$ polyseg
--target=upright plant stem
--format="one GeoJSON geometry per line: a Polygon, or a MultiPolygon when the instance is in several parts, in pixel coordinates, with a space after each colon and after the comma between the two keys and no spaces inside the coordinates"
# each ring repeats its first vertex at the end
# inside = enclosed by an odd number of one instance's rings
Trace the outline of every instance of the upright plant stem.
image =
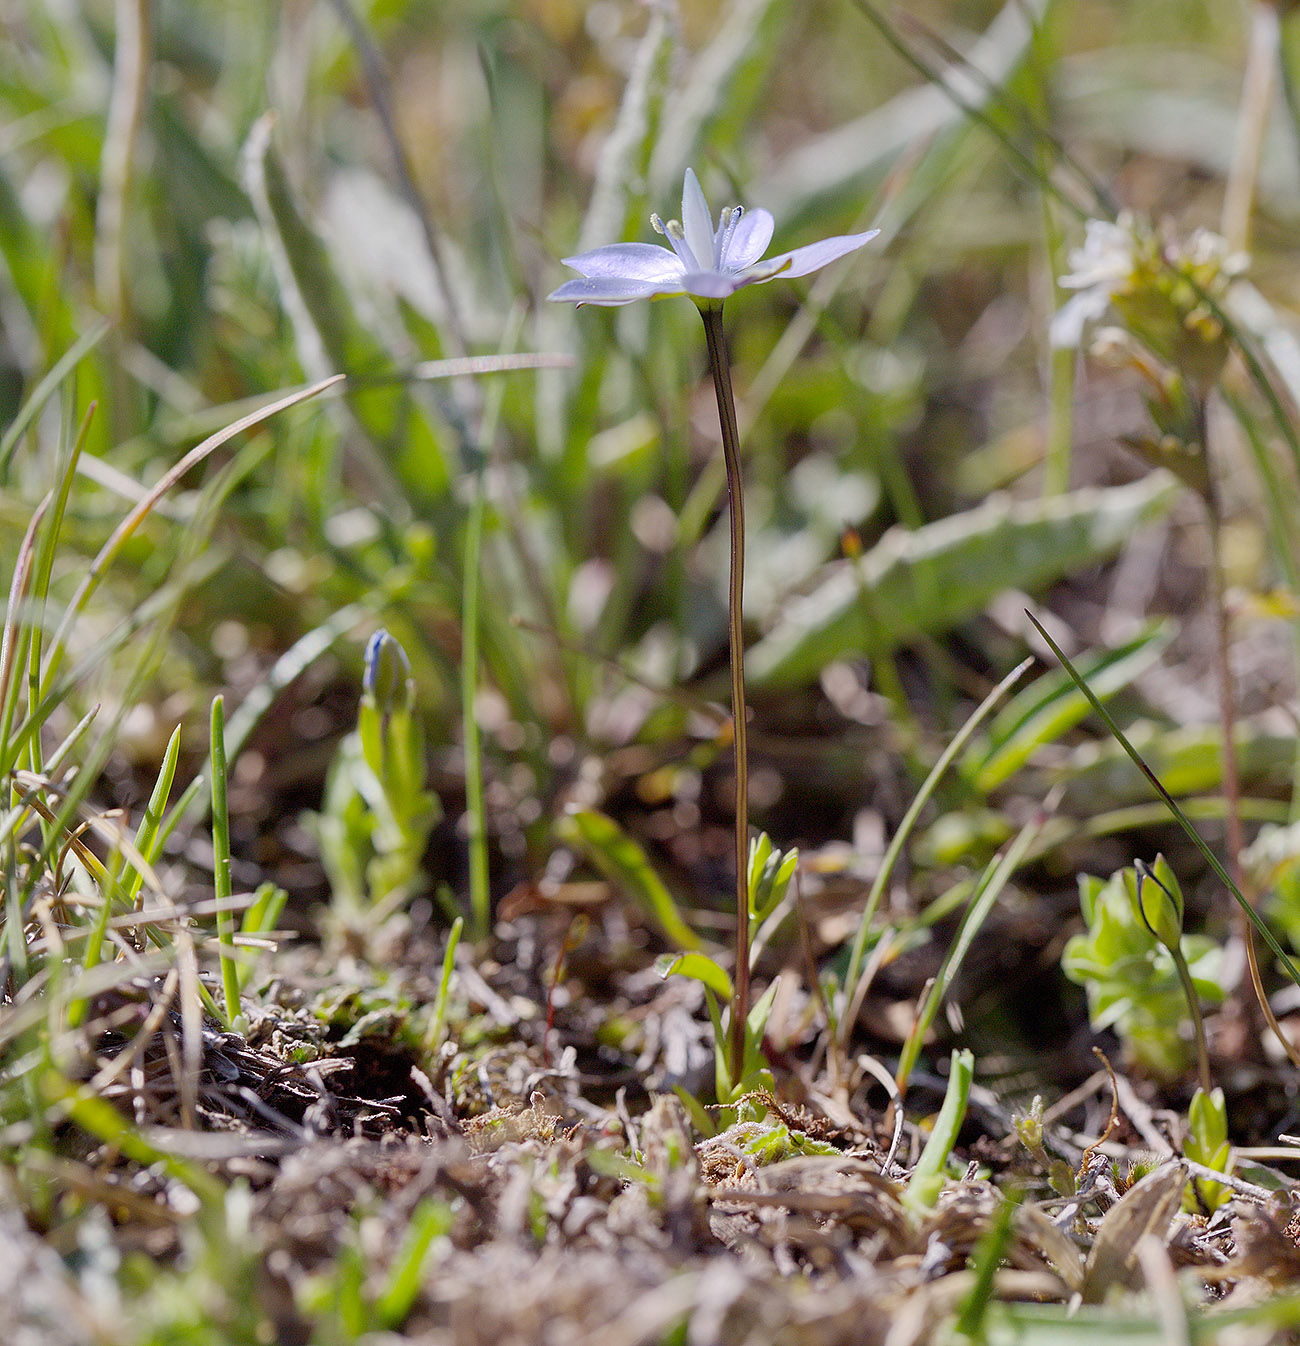
{"type": "Polygon", "coordinates": [[[730,554],[728,601],[729,653],[731,671],[736,781],[735,822],[736,905],[737,916],[734,991],[729,1028],[730,1072],[732,1085],[738,1085],[744,1074],[745,1034],[749,1010],[750,988],[748,879],[748,765],[743,632],[744,522],[743,485],[736,411],[723,325],[721,302],[700,304],[719,413],[729,498],[730,554]]]}
{"type": "MultiPolygon", "coordinates": [[[[1255,895],[1248,885],[1241,859],[1245,844],[1241,812],[1241,784],[1236,742],[1236,688],[1231,666],[1230,633],[1222,549],[1222,514],[1213,471],[1208,471],[1204,500],[1209,534],[1211,597],[1215,627],[1215,660],[1218,674],[1222,744],[1222,778],[1225,812],[1225,840],[1229,873],[1245,901],[1253,904],[1255,895]]],[[[1261,1014],[1295,1065],[1298,1054],[1277,1022],[1263,985],[1251,920],[1245,910],[1239,912],[1241,937],[1246,947],[1250,983],[1261,1014]]],[[[1208,460],[1208,408],[1204,396],[1198,399],[1197,419],[1202,450],[1208,460]]],[[[1249,1002],[1242,990],[1242,1007],[1249,1013],[1249,1002]]],[[[1198,1041],[1198,1053],[1204,1052],[1203,1031],[1198,1041]]]]}

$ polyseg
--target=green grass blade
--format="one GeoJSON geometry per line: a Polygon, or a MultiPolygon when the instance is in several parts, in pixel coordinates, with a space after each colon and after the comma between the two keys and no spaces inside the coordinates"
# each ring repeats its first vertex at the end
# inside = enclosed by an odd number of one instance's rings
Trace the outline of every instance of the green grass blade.
{"type": "Polygon", "coordinates": [[[455,1222],[455,1214],[445,1202],[426,1196],[412,1213],[401,1245],[396,1256],[386,1285],[374,1305],[374,1318],[381,1330],[395,1331],[408,1316],[419,1292],[423,1270],[431,1247],[435,1239],[449,1232],[455,1222]]]}
{"type": "MultiPolygon", "coordinates": [[[[169,739],[159,771],[142,819],[136,832],[135,843],[136,850],[145,861],[151,862],[157,853],[158,836],[179,759],[181,729],[178,725],[169,739]]],[[[127,899],[133,902],[138,895],[144,881],[144,874],[132,865],[123,876],[127,899]]]]}
{"type": "MultiPolygon", "coordinates": [[[[1063,671],[1050,672],[1012,699],[989,727],[989,741],[979,756],[974,749],[963,766],[980,795],[987,795],[1011,777],[1041,746],[1055,741],[1087,715],[1088,703],[1063,671]]],[[[1173,635],[1165,624],[1158,623],[1147,626],[1139,635],[1116,649],[1100,652],[1080,661],[1082,674],[1099,697],[1113,696],[1154,663],[1173,635]]]]}
{"type": "Polygon", "coordinates": [[[940,966],[901,1051],[896,1082],[900,1095],[905,1092],[926,1035],[974,940],[1006,884],[1024,859],[1042,828],[1045,818],[1036,817],[1026,824],[1002,856],[991,861],[982,875],[971,898],[956,935],[940,966]]]}
{"type": "Polygon", "coordinates": [[[72,370],[107,334],[110,324],[105,320],[100,320],[75,342],[42,379],[25,403],[21,411],[0,439],[0,478],[3,478],[16,445],[49,399],[72,370]]]}
{"type": "Polygon", "coordinates": [[[440,1046],[445,1024],[446,1012],[454,970],[455,953],[464,927],[464,919],[458,915],[450,927],[433,1015],[425,1041],[426,1052],[431,1056],[436,1055],[440,1046]]]}
{"type": "MultiPolygon", "coordinates": [[[[858,926],[841,990],[842,1010],[846,1010],[851,1003],[861,971],[870,927],[894,867],[921,812],[943,775],[981,723],[1006,693],[1034,662],[1031,657],[1018,665],[989,693],[950,742],[934,765],[905,814],[887,850],[871,889],[858,926]]],[[[846,1040],[849,1030],[848,1015],[842,1011],[839,1016],[841,1040],[846,1040]]]]}
{"type": "Polygon", "coordinates": [[[122,521],[98,552],[69,603],[54,637],[42,679],[42,692],[47,691],[62,662],[70,632],[113,561],[162,498],[194,467],[239,434],[262,424],[280,412],[315,397],[342,380],[342,375],[336,375],[294,391],[228,425],[203,441],[166,472],[122,521]]]}
{"type": "Polygon", "coordinates": [[[468,823],[469,869],[471,927],[475,941],[485,940],[490,930],[490,881],[482,758],[482,745],[476,711],[479,671],[479,608],[483,529],[486,506],[484,481],[481,473],[476,476],[475,494],[467,523],[464,547],[461,672],[461,700],[465,761],[466,812],[468,823]]]}
{"type": "MultiPolygon", "coordinates": [[[[28,705],[35,705],[40,701],[42,637],[50,579],[72,485],[95,410],[94,403],[89,409],[64,461],[54,492],[52,507],[39,538],[31,587],[31,619],[27,654],[28,666],[28,705]]],[[[42,771],[41,736],[35,733],[29,740],[28,751],[32,770],[38,774],[42,771]]]]}

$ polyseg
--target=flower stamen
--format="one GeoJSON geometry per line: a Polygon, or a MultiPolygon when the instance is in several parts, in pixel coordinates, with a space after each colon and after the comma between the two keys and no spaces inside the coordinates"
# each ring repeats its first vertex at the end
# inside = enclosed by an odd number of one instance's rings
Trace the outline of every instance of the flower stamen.
{"type": "Polygon", "coordinates": [[[664,221],[658,214],[652,214],[650,220],[653,230],[667,238],[675,253],[689,271],[699,271],[700,265],[686,241],[682,224],[676,220],[664,221]]]}
{"type": "Polygon", "coordinates": [[[725,208],[720,215],[718,232],[715,236],[714,257],[714,267],[719,270],[727,270],[726,256],[735,228],[744,212],[744,208],[738,205],[729,209],[725,208]]]}

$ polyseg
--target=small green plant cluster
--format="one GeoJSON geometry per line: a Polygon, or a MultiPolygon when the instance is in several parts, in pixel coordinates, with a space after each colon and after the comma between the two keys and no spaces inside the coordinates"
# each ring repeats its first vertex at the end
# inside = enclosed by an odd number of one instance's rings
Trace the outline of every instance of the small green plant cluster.
{"type": "MultiPolygon", "coordinates": [[[[662,956],[658,964],[662,976],[684,975],[702,983],[715,1038],[715,1088],[718,1103],[729,1104],[757,1089],[773,1090],[773,1078],[762,1049],[762,1039],[779,984],[776,979],[750,1008],[745,1020],[743,1069],[734,1071],[729,1050],[729,1029],[722,1016],[722,1005],[728,1005],[732,1014],[737,1013],[733,979],[723,966],[704,953],[693,951],[662,956]]],[[[799,861],[797,849],[784,853],[775,848],[764,832],[750,842],[747,876],[750,951],[772,932],[767,928],[782,918],[782,906],[799,861]]]]}
{"type": "MultiPolygon", "coordinates": [[[[1187,1032],[1190,1005],[1177,958],[1184,959],[1196,997],[1215,1004],[1224,998],[1219,979],[1224,953],[1206,936],[1181,934],[1182,910],[1175,912],[1162,895],[1158,902],[1150,896],[1155,884],[1140,881],[1138,868],[1127,868],[1104,881],[1092,875],[1079,876],[1080,902],[1087,931],[1070,938],[1061,957],[1065,975],[1085,988],[1093,1029],[1113,1028],[1133,1062],[1160,1079],[1173,1080],[1183,1074],[1193,1059],[1193,1043],[1187,1032]]],[[[1156,862],[1155,875],[1171,892],[1179,891],[1163,857],[1156,862]]]]}

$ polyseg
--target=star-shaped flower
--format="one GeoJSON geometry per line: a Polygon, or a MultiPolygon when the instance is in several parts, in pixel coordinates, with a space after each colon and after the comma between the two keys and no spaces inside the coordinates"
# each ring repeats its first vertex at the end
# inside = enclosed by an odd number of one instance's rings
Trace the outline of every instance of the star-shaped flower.
{"type": "Polygon", "coordinates": [[[794,277],[806,275],[859,248],[877,235],[878,230],[826,239],[761,261],[775,227],[771,214],[762,208],[746,211],[739,206],[724,209],[714,230],[710,210],[694,171],[688,167],[684,178],[681,221],[664,222],[656,215],[650,216],[654,229],[667,238],[670,247],[636,242],[611,244],[562,260],[582,276],[564,283],[548,297],[552,301],[618,306],[646,298],[685,294],[706,302],[720,302],[742,287],[771,280],[779,275],[794,277]]]}

